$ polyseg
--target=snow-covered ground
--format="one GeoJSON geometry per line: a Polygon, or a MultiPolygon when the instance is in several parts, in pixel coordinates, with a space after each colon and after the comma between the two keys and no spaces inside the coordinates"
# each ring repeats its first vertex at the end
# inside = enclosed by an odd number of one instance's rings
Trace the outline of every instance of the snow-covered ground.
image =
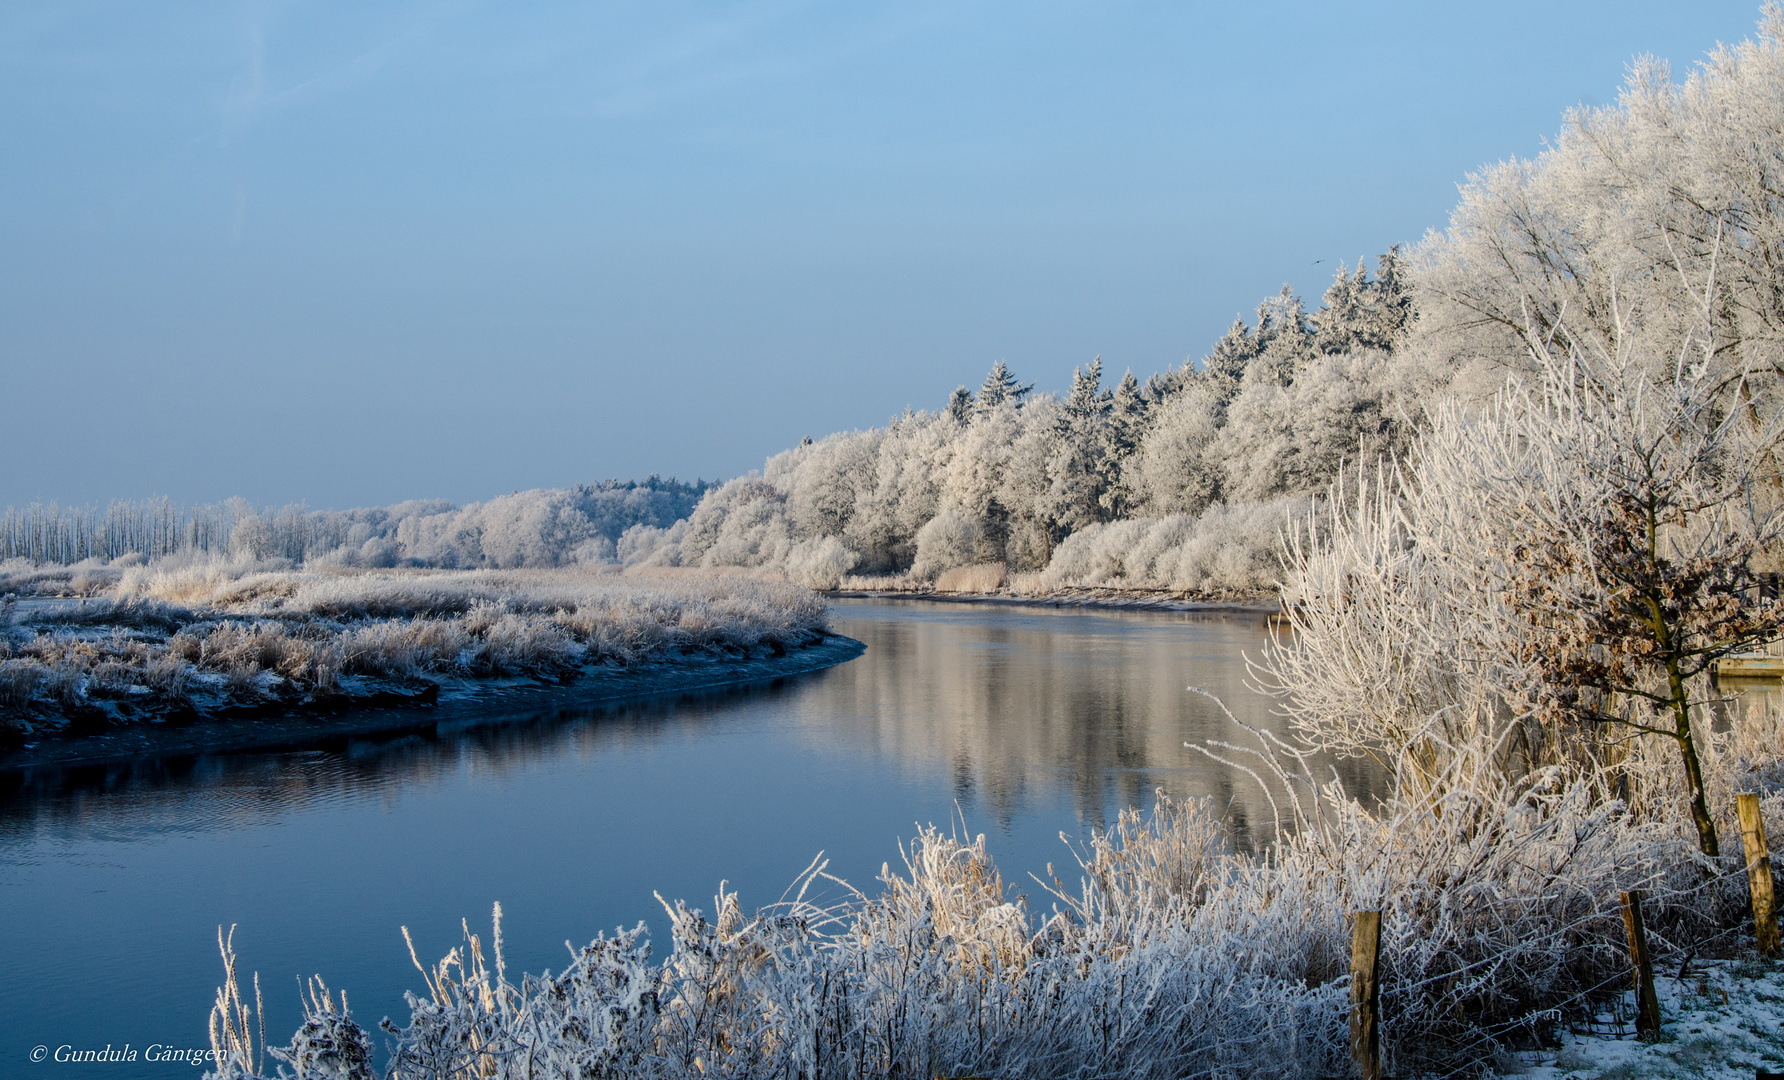
{"type": "Polygon", "coordinates": [[[1514,1053],[1499,1060],[1497,1074],[1539,1080],[1639,1080],[1643,1078],[1704,1078],[1708,1080],[1752,1080],[1758,1072],[1784,1073],[1784,963],[1768,959],[1693,961],[1681,980],[1677,971],[1656,975],[1656,988],[1663,1019],[1662,1037],[1649,1043],[1636,1039],[1630,1019],[1634,1013],[1633,992],[1627,992],[1619,1010],[1599,1012],[1592,1023],[1564,1026],[1559,1049],[1514,1053]]]}

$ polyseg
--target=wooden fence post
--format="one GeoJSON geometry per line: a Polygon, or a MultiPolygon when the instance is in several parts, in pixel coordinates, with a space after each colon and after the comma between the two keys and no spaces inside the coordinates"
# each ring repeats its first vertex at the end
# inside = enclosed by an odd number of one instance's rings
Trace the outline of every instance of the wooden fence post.
{"type": "Polygon", "coordinates": [[[1774,888],[1768,848],[1757,794],[1742,794],[1737,796],[1737,805],[1749,879],[1752,908],[1755,920],[1758,949],[1764,954],[1777,955],[1780,949],[1780,931],[1775,912],[1774,888]]]}
{"type": "Polygon", "coordinates": [[[1638,1035],[1649,1039],[1660,1032],[1660,1015],[1654,986],[1651,959],[1647,946],[1640,908],[1640,891],[1621,892],[1622,913],[1628,940],[1636,985],[1637,1012],[1636,1023],[1638,1035]]]}
{"type": "Polygon", "coordinates": [[[1360,1080],[1382,1080],[1379,1050],[1379,1004],[1378,961],[1381,911],[1354,911],[1351,971],[1350,1043],[1352,1060],[1360,1080]]]}

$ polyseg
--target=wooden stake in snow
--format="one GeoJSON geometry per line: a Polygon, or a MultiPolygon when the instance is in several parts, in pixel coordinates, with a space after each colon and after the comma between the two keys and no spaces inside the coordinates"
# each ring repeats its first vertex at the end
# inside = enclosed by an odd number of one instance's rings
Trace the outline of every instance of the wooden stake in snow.
{"type": "Polygon", "coordinates": [[[1763,954],[1776,955],[1780,952],[1780,933],[1774,906],[1774,888],[1768,848],[1757,794],[1741,794],[1736,799],[1745,853],[1758,947],[1763,954]]]}
{"type": "Polygon", "coordinates": [[[1636,986],[1637,1011],[1636,1024],[1638,1035],[1644,1038],[1650,1038],[1660,1033],[1660,1017],[1654,984],[1651,960],[1648,950],[1640,908],[1640,891],[1621,892],[1622,912],[1629,944],[1636,986]]]}
{"type": "Polygon", "coordinates": [[[1360,1080],[1381,1080],[1382,1074],[1379,1053],[1379,1009],[1378,960],[1381,913],[1377,911],[1358,911],[1353,913],[1353,946],[1351,972],[1350,1046],[1353,1062],[1360,1080]]]}

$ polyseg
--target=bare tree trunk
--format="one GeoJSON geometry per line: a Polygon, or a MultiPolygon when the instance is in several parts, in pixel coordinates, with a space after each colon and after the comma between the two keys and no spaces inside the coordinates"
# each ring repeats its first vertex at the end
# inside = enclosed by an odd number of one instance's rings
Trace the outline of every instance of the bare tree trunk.
{"type": "Polygon", "coordinates": [[[1683,759],[1690,799],[1691,815],[1698,832],[1700,848],[1704,854],[1713,858],[1720,857],[1719,844],[1713,819],[1708,811],[1700,762],[1696,749],[1690,719],[1690,705],[1684,682],[1679,673],[1677,661],[1669,658],[1667,665],[1670,691],[1675,718],[1675,738],[1683,759]]]}

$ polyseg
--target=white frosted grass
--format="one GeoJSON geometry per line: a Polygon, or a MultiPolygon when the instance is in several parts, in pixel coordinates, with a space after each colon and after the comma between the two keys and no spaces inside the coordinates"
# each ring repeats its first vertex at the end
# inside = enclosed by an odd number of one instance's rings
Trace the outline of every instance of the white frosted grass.
{"type": "Polygon", "coordinates": [[[1005,585],[1008,578],[1007,566],[1000,562],[991,562],[959,567],[944,572],[937,577],[934,587],[935,591],[945,593],[978,594],[994,593],[1005,585]]]}
{"type": "MultiPolygon", "coordinates": [[[[1130,810],[1088,846],[1053,889],[1048,909],[1013,895],[983,842],[924,829],[873,893],[826,905],[806,898],[827,884],[819,861],[784,902],[747,915],[737,894],[721,889],[708,912],[670,903],[669,955],[657,960],[640,926],[574,949],[564,971],[510,980],[478,935],[430,967],[405,1023],[388,1028],[394,1076],[863,1077],[877,1076],[1324,1077],[1347,1069],[1349,912],[1382,909],[1383,1036],[1390,1070],[1403,1076],[1487,1059],[1514,1033],[1597,1012],[1622,991],[1626,964],[1617,892],[1646,888],[1651,934],[1663,962],[1685,943],[1713,939],[1745,900],[1742,866],[1702,864],[1681,818],[1637,814],[1602,790],[1603,775],[1548,770],[1521,783],[1480,782],[1372,811],[1302,774],[1299,798],[1282,805],[1284,835],[1262,856],[1235,854],[1212,804],[1162,799],[1149,815],[1130,810]]],[[[314,1007],[292,1042],[273,1053],[304,1077],[371,1074],[334,1071],[370,1039],[342,1010],[314,1007]]],[[[1720,744],[1711,766],[1723,788],[1765,786],[1768,816],[1784,811],[1775,720],[1761,762],[1720,744]]],[[[225,1077],[260,1075],[245,1021],[219,1039],[225,1077]]],[[[1292,778],[1299,764],[1260,734],[1253,765],[1292,778]]]]}
{"type": "MultiPolygon", "coordinates": [[[[813,640],[825,630],[825,603],[807,589],[783,582],[697,574],[642,577],[591,569],[457,571],[270,568],[250,561],[169,562],[115,570],[97,595],[21,617],[15,602],[0,626],[0,718],[26,732],[58,725],[57,712],[100,699],[179,702],[223,679],[237,696],[252,699],[266,691],[334,693],[342,676],[419,677],[563,676],[586,664],[632,664],[683,654],[777,649],[813,640]]],[[[32,585],[57,585],[33,569],[32,585]]],[[[81,570],[62,568],[63,584],[81,570]]]]}

